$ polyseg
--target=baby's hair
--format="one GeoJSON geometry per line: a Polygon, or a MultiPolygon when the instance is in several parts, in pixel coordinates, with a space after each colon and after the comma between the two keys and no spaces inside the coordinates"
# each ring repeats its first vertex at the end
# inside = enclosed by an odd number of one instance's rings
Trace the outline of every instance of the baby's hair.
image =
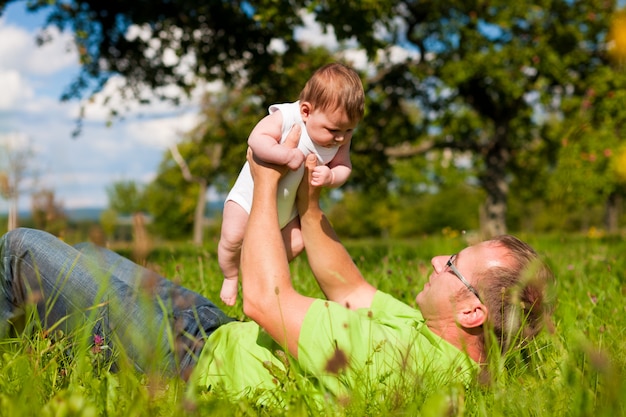
{"type": "Polygon", "coordinates": [[[317,110],[333,110],[341,108],[345,111],[349,119],[353,122],[358,122],[363,118],[364,110],[364,89],[359,75],[352,69],[340,63],[330,63],[318,69],[307,82],[300,94],[299,100],[308,102],[317,110]]]}

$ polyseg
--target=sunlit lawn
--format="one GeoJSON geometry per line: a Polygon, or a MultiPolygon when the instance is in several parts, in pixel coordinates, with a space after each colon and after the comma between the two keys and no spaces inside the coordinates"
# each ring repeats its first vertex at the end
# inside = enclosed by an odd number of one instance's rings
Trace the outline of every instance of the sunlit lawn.
{"type": "MultiPolygon", "coordinates": [[[[555,297],[558,301],[554,321],[554,334],[545,333],[525,351],[513,353],[500,361],[493,361],[484,381],[466,389],[456,386],[430,391],[416,382],[411,389],[400,392],[377,391],[369,398],[356,398],[351,401],[328,405],[324,413],[342,416],[382,415],[555,416],[619,416],[625,414],[626,386],[623,375],[626,361],[626,258],[626,245],[621,237],[605,238],[581,236],[522,236],[548,257],[558,279],[555,297]]],[[[21,336],[3,341],[0,347],[0,416],[73,416],[272,415],[304,415],[314,413],[303,393],[287,385],[289,402],[280,408],[258,408],[253,398],[234,402],[211,393],[202,394],[192,402],[184,399],[185,382],[143,375],[124,368],[115,373],[108,372],[108,364],[101,353],[90,348],[90,335],[83,331],[74,336],[72,347],[65,335],[45,334],[35,328],[30,336],[21,336]]],[[[466,246],[463,236],[397,242],[369,241],[346,242],[355,260],[369,280],[383,290],[411,304],[429,271],[429,258],[437,254],[450,254],[466,246]]],[[[165,275],[218,301],[221,282],[214,242],[200,249],[184,245],[161,245],[149,256],[149,264],[165,275]]],[[[297,288],[310,295],[320,296],[302,256],[291,265],[297,288]]],[[[233,316],[242,317],[241,304],[225,310],[233,316]]]]}

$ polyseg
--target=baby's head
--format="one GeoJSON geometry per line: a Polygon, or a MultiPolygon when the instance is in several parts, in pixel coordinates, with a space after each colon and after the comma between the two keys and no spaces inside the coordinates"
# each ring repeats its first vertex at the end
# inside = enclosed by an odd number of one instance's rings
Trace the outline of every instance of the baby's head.
{"type": "Polygon", "coordinates": [[[339,109],[344,110],[350,121],[358,123],[362,119],[364,112],[364,90],[360,78],[356,72],[347,66],[337,63],[332,63],[319,68],[308,81],[300,94],[299,100],[302,102],[308,102],[313,106],[314,110],[325,111],[334,111],[339,109]]]}
{"type": "MultiPolygon", "coordinates": [[[[319,68],[312,76],[306,84],[299,97],[302,114],[310,134],[311,134],[307,120],[312,114],[322,115],[331,120],[322,120],[323,125],[330,121],[330,126],[338,130],[347,130],[343,134],[351,136],[351,131],[363,117],[364,111],[364,89],[360,78],[355,71],[344,65],[337,63],[332,63],[319,68]]],[[[323,139],[317,141],[315,135],[311,135],[311,139],[317,142],[327,142],[323,139]]],[[[334,141],[336,146],[341,141],[334,141]]],[[[330,146],[334,144],[321,143],[330,146]]]]}

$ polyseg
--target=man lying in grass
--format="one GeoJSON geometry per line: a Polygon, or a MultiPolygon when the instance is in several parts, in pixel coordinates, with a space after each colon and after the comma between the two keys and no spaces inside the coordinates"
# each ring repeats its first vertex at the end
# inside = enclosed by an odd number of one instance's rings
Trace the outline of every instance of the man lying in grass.
{"type": "MultiPolygon", "coordinates": [[[[340,399],[382,385],[394,387],[430,380],[439,383],[468,383],[493,349],[488,341],[499,341],[501,351],[536,335],[550,310],[545,301],[546,286],[554,277],[530,247],[512,236],[506,236],[471,246],[452,256],[437,256],[432,259],[433,272],[416,298],[417,310],[376,289],[365,280],[338,239],[319,206],[319,189],[310,185],[310,174],[316,162],[314,157],[306,160],[305,176],[297,196],[303,236],[310,266],[327,299],[314,299],[299,294],[293,288],[284,245],[277,220],[276,197],[277,183],[286,169],[257,162],[249,150],[248,157],[255,182],[253,204],[242,248],[242,280],[244,312],[252,321],[240,322],[229,318],[209,300],[107,250],[89,245],[72,247],[43,232],[24,228],[9,232],[0,239],[0,313],[4,322],[11,324],[29,303],[36,305],[43,326],[70,330],[91,320],[94,335],[111,345],[141,371],[177,371],[194,389],[214,390],[234,396],[255,394],[262,400],[277,399],[285,374],[293,377],[303,390],[340,399]]],[[[286,143],[295,147],[299,137],[299,128],[295,128],[286,143]]]]}

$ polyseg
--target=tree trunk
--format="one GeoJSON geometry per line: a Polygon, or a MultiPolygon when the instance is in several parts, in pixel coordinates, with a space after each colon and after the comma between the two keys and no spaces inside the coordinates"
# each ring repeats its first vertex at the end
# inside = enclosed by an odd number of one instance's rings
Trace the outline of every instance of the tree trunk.
{"type": "Polygon", "coordinates": [[[7,230],[10,231],[16,229],[18,226],[18,199],[16,195],[14,196],[10,196],[9,201],[8,222],[8,226],[7,230]]]}
{"type": "Polygon", "coordinates": [[[179,166],[184,179],[189,182],[198,184],[199,192],[194,215],[193,238],[193,244],[199,246],[203,245],[203,235],[204,215],[206,200],[207,179],[200,177],[196,177],[192,175],[188,165],[180,153],[176,144],[170,144],[170,151],[174,160],[179,166]]]}
{"type": "Polygon", "coordinates": [[[614,233],[618,232],[619,226],[619,216],[621,212],[623,197],[616,192],[612,192],[608,197],[606,202],[605,211],[605,228],[608,233],[614,233]]]}
{"type": "Polygon", "coordinates": [[[195,211],[194,218],[193,237],[193,241],[194,245],[201,246],[203,243],[203,236],[205,216],[206,200],[206,195],[208,187],[206,179],[197,179],[198,187],[198,196],[195,211]]]}
{"type": "Polygon", "coordinates": [[[133,214],[132,218],[133,234],[133,257],[135,262],[140,265],[146,266],[147,257],[152,247],[151,241],[146,228],[146,222],[144,214],[139,212],[133,214]]]}
{"type": "Polygon", "coordinates": [[[507,130],[505,126],[501,126],[496,129],[496,133],[493,140],[485,151],[485,170],[481,178],[482,184],[487,193],[486,201],[481,209],[481,215],[480,222],[481,232],[484,238],[491,238],[495,236],[507,233],[506,221],[507,211],[507,198],[509,189],[506,180],[506,167],[510,158],[510,154],[506,145],[506,134],[507,130]]]}
{"type": "Polygon", "coordinates": [[[480,227],[482,236],[488,239],[500,235],[507,233],[506,220],[507,205],[506,201],[498,201],[496,196],[488,195],[484,204],[480,208],[480,227]]]}

